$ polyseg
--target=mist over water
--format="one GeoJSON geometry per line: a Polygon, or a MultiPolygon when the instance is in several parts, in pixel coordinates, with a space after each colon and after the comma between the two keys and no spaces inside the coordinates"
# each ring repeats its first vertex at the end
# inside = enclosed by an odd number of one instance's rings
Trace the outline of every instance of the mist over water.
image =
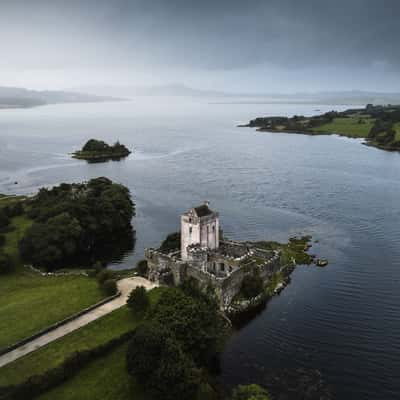
{"type": "Polygon", "coordinates": [[[313,244],[312,252],[330,260],[328,268],[299,267],[292,276],[292,281],[282,294],[271,301],[265,311],[230,339],[223,354],[221,379],[227,386],[261,380],[263,368],[300,366],[320,369],[325,379],[335,387],[338,399],[398,399],[400,391],[400,187],[399,183],[400,155],[364,146],[358,140],[329,136],[314,137],[299,135],[262,133],[235,126],[261,115],[310,115],[334,109],[342,110],[349,107],[303,105],[215,104],[215,99],[137,98],[131,102],[47,106],[30,109],[0,111],[0,193],[33,193],[40,187],[106,176],[129,187],[137,207],[137,215],[133,222],[137,233],[135,251],[114,264],[112,268],[131,267],[141,258],[145,247],[157,246],[166,234],[179,229],[179,215],[190,207],[208,199],[219,212],[225,235],[235,239],[269,239],[285,241],[294,234],[310,234],[319,242],[313,244]],[[71,159],[68,153],[81,147],[89,137],[113,142],[117,140],[135,150],[133,154],[120,162],[93,164],[71,159]]]}

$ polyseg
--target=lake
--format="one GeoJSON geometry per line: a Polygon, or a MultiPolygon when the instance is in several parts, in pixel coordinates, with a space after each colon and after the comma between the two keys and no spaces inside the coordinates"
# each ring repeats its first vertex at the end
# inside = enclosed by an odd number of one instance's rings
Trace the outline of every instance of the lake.
{"type": "Polygon", "coordinates": [[[291,283],[279,297],[274,298],[260,315],[230,338],[222,358],[222,380],[228,387],[244,382],[258,380],[263,368],[302,367],[320,369],[327,382],[334,386],[338,399],[399,399],[400,394],[400,155],[361,145],[361,141],[334,136],[311,137],[303,135],[264,133],[235,126],[257,116],[278,115],[311,115],[333,109],[343,110],[349,107],[282,104],[223,104],[220,99],[142,97],[130,102],[58,105],[28,109],[0,110],[0,193],[31,194],[41,187],[66,182],[77,182],[100,176],[106,176],[129,187],[138,209],[134,224],[137,234],[135,250],[110,266],[119,269],[133,266],[143,255],[144,248],[158,245],[167,234],[179,229],[179,215],[189,208],[206,200],[220,213],[224,234],[233,239],[260,239],[285,241],[292,235],[309,234],[319,243],[313,243],[312,252],[331,261],[327,268],[299,267],[293,274],[291,283]],[[81,147],[89,137],[112,142],[119,140],[135,152],[123,161],[92,164],[70,158],[69,153],[81,147]]]}

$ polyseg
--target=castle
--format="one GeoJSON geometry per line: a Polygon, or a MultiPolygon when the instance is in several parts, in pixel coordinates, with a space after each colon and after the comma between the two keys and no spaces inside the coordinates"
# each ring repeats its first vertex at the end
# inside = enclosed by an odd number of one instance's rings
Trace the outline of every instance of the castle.
{"type": "Polygon", "coordinates": [[[212,286],[223,309],[228,307],[240,290],[244,277],[249,274],[258,274],[264,281],[268,281],[272,274],[280,270],[280,252],[257,248],[253,243],[222,240],[218,213],[210,209],[209,202],[190,209],[181,216],[181,248],[168,252],[164,252],[159,249],[150,248],[145,250],[145,254],[149,270],[149,279],[158,283],[177,285],[190,278],[196,279],[202,287],[212,286]]]}

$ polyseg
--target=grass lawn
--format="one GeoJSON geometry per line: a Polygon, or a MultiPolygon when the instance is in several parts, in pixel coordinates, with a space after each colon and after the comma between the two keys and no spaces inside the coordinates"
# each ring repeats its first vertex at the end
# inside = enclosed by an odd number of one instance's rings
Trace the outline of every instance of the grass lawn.
{"type": "Polygon", "coordinates": [[[395,124],[394,123],[394,128],[396,132],[395,141],[396,142],[400,142],[400,122],[399,122],[395,124]]]}
{"type": "Polygon", "coordinates": [[[374,123],[374,120],[370,118],[362,118],[364,122],[363,124],[358,123],[360,117],[352,117],[348,118],[336,118],[330,123],[325,124],[311,129],[313,132],[324,133],[334,133],[354,138],[363,138],[367,137],[370,130],[374,123]]]}
{"type": "MultiPolygon", "coordinates": [[[[130,310],[125,306],[71,333],[44,347],[17,360],[12,363],[5,366],[0,369],[0,386],[22,382],[29,378],[30,376],[40,374],[51,368],[55,367],[61,363],[74,352],[92,348],[104,343],[130,330],[134,329],[140,321],[140,319],[135,319],[130,310]]],[[[157,288],[149,292],[151,301],[154,305],[159,297],[163,289],[157,288]]]]}
{"type": "Polygon", "coordinates": [[[4,245],[1,250],[8,254],[11,256],[18,262],[18,244],[19,240],[23,237],[25,231],[32,225],[33,221],[24,215],[19,216],[15,217],[11,220],[11,225],[13,230],[4,235],[6,240],[4,245]]]}
{"type": "Polygon", "coordinates": [[[79,311],[101,300],[104,296],[100,290],[95,279],[82,276],[43,277],[28,271],[24,272],[19,271],[11,274],[0,276],[0,348],[5,347],[33,334],[42,329],[79,311]]]}
{"type": "MultiPolygon", "coordinates": [[[[18,244],[27,228],[31,226],[32,222],[25,214],[12,218],[11,223],[13,230],[4,235],[6,240],[2,250],[13,257],[17,266],[15,272],[0,276],[0,348],[10,345],[41,330],[48,326],[73,314],[101,300],[105,296],[100,290],[95,279],[82,276],[43,277],[23,267],[19,259],[18,244]]],[[[0,198],[0,203],[8,198],[0,198]]]]}
{"type": "Polygon", "coordinates": [[[127,373],[125,365],[125,357],[127,345],[123,345],[106,356],[92,362],[81,370],[78,375],[70,379],[61,385],[38,397],[38,400],[74,400],[81,399],[89,400],[93,399],[112,400],[126,400],[130,399],[141,400],[148,400],[148,397],[143,394],[133,380],[127,373]]]}

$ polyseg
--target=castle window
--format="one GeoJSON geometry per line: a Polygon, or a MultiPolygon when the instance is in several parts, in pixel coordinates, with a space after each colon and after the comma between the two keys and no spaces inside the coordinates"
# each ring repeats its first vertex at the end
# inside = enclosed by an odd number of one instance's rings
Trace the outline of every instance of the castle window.
{"type": "Polygon", "coordinates": [[[192,222],[192,218],[189,218],[189,223],[191,223],[192,222]]]}
{"type": "Polygon", "coordinates": [[[225,271],[225,267],[224,263],[220,263],[220,271],[224,272],[225,271]]]}
{"type": "Polygon", "coordinates": [[[215,226],[213,224],[212,229],[212,231],[215,232],[215,226]]]}
{"type": "Polygon", "coordinates": [[[192,227],[189,227],[189,234],[192,234],[192,227]]]}

